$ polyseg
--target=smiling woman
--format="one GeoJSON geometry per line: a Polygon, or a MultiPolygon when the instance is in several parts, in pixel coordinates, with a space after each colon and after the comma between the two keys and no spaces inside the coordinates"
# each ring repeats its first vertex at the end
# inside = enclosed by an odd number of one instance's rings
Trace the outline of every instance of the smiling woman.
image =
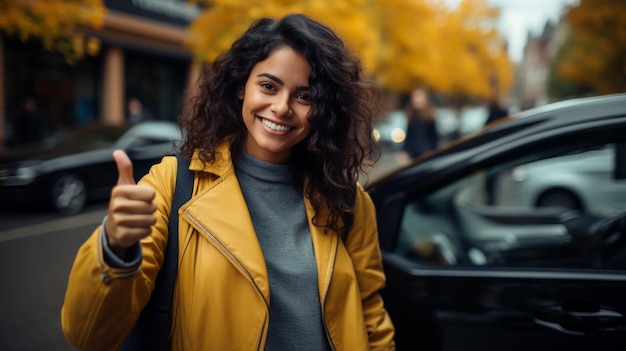
{"type": "Polygon", "coordinates": [[[372,201],[357,182],[365,159],[377,153],[370,120],[377,114],[378,91],[374,83],[366,79],[360,62],[329,27],[297,13],[277,20],[266,18],[256,21],[231,47],[201,74],[198,93],[180,119],[186,134],[181,149],[185,162],[178,163],[178,157],[166,157],[136,184],[130,174],[134,164],[121,150],[114,153],[119,179],[111,194],[108,215],[80,250],[71,273],[62,314],[63,329],[68,340],[81,349],[134,349],[132,342],[141,339],[146,349],[197,350],[395,350],[394,329],[379,292],[385,283],[372,201]],[[168,226],[176,175],[189,169],[195,177],[191,197],[174,215],[178,215],[178,245],[176,275],[174,290],[172,313],[161,333],[141,333],[135,318],[165,290],[150,291],[160,282],[159,273],[171,267],[162,257],[171,237],[168,226]],[[170,335],[169,340],[155,338],[170,335]]]}

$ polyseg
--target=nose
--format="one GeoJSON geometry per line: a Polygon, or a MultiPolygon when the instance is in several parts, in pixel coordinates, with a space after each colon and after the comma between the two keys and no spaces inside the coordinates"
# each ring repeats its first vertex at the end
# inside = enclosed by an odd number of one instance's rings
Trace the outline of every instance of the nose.
{"type": "Polygon", "coordinates": [[[271,109],[274,114],[278,116],[284,116],[289,115],[291,111],[290,102],[290,97],[286,94],[280,94],[275,96],[275,98],[271,106],[271,109]]]}

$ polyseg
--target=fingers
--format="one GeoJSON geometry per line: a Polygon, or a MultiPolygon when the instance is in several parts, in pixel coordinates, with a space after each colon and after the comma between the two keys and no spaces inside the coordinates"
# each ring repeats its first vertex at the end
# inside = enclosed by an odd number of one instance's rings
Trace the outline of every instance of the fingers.
{"type": "Polygon", "coordinates": [[[113,155],[119,174],[117,185],[112,189],[107,220],[105,224],[108,242],[112,249],[117,252],[121,252],[146,236],[150,235],[151,231],[151,226],[156,223],[156,206],[153,202],[156,195],[155,190],[149,186],[137,185],[133,176],[133,166],[131,161],[124,151],[120,150],[114,150],[113,155]]]}
{"type": "Polygon", "coordinates": [[[118,180],[118,185],[132,185],[136,184],[133,174],[133,166],[131,161],[127,155],[123,150],[115,150],[113,153],[113,157],[116,163],[119,175],[118,180]]]}
{"type": "Polygon", "coordinates": [[[129,200],[138,201],[137,206],[133,206],[129,203],[123,204],[125,208],[129,210],[136,207],[139,209],[142,202],[149,203],[151,204],[155,197],[156,193],[153,188],[143,185],[135,185],[119,184],[113,188],[112,193],[112,198],[117,198],[129,200]]]}
{"type": "Polygon", "coordinates": [[[115,215],[107,217],[107,232],[109,243],[112,247],[121,247],[126,248],[131,246],[138,241],[150,235],[151,231],[151,226],[156,223],[156,217],[153,213],[147,214],[138,214],[118,213],[115,215]],[[114,235],[109,234],[109,229],[115,233],[114,235]]]}
{"type": "Polygon", "coordinates": [[[119,185],[114,187],[109,205],[109,211],[107,219],[106,228],[107,237],[111,246],[121,248],[130,247],[136,242],[151,234],[151,226],[156,223],[156,206],[153,202],[155,195],[155,191],[151,187],[138,185],[119,185]]]}

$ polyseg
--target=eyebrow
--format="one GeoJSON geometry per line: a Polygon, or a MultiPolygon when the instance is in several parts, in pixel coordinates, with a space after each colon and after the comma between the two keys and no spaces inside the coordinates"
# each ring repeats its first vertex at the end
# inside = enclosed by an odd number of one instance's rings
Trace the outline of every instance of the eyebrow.
{"type": "MultiPolygon", "coordinates": [[[[256,76],[259,77],[265,77],[270,79],[276,81],[279,85],[284,86],[284,81],[277,77],[269,73],[262,73],[256,76]]],[[[298,91],[308,91],[311,89],[307,86],[299,86],[295,88],[298,91]]]]}

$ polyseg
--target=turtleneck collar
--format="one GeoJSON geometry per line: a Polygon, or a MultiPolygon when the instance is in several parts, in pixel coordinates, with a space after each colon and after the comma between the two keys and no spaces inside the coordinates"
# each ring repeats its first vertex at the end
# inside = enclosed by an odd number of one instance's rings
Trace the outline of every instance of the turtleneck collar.
{"type": "Polygon", "coordinates": [[[275,164],[263,161],[254,157],[249,154],[244,152],[242,155],[234,160],[234,165],[237,172],[241,172],[247,174],[247,175],[259,180],[269,182],[289,182],[293,181],[291,170],[288,164],[275,164]]]}

